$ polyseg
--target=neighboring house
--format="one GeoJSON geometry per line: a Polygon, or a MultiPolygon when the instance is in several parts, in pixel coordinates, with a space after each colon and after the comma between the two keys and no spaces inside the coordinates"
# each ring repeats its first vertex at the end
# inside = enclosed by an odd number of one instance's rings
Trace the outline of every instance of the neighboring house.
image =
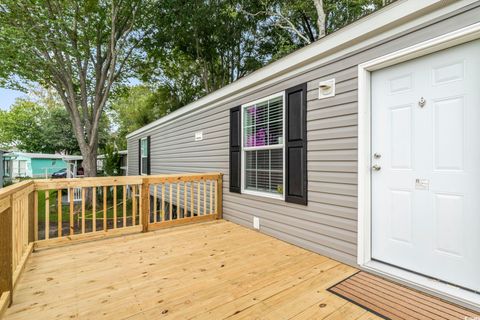
{"type": "Polygon", "coordinates": [[[3,157],[6,169],[5,171],[8,178],[13,179],[25,177],[38,178],[43,178],[50,177],[52,173],[67,167],[67,163],[62,159],[66,156],[55,154],[25,153],[24,152],[12,152],[3,154],[3,157]]]}
{"type": "Polygon", "coordinates": [[[480,164],[480,1],[402,0],[366,17],[128,135],[128,175],[197,172],[224,172],[223,214],[224,218],[359,268],[373,272],[461,304],[480,305],[480,164]]]}
{"type": "MultiPolygon", "coordinates": [[[[120,157],[120,163],[121,161],[120,170],[121,170],[120,175],[122,176],[126,176],[127,174],[127,170],[128,166],[127,164],[128,156],[127,158],[128,152],[127,150],[119,150],[118,153],[120,157]]],[[[101,173],[103,173],[103,167],[104,163],[105,155],[101,154],[103,155],[98,155],[97,160],[97,171],[101,173]]]]}

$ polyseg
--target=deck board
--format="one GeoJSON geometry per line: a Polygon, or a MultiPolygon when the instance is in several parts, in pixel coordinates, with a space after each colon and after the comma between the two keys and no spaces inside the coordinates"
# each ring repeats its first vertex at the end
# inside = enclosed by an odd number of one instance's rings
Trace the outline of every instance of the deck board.
{"type": "Polygon", "coordinates": [[[217,221],[180,227],[142,234],[130,235],[41,250],[32,253],[14,294],[14,303],[4,316],[5,320],[24,319],[164,319],[247,319],[258,317],[266,319],[377,319],[374,315],[328,292],[327,288],[356,272],[354,268],[229,222],[217,221]]]}

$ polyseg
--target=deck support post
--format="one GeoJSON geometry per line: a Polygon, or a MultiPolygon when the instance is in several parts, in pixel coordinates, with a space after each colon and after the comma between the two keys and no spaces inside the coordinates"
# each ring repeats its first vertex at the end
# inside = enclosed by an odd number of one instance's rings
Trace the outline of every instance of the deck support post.
{"type": "Polygon", "coordinates": [[[0,295],[4,292],[9,292],[9,301],[8,306],[11,306],[13,298],[13,233],[12,200],[12,196],[9,196],[8,198],[0,202],[0,295]]]}
{"type": "Polygon", "coordinates": [[[148,232],[148,228],[150,216],[150,196],[149,183],[144,180],[143,180],[142,184],[141,195],[141,216],[142,232],[148,232]]]}
{"type": "Polygon", "coordinates": [[[222,219],[223,217],[223,174],[219,174],[218,178],[217,179],[217,188],[216,193],[217,191],[216,198],[216,209],[217,207],[216,218],[218,219],[222,219]]]}

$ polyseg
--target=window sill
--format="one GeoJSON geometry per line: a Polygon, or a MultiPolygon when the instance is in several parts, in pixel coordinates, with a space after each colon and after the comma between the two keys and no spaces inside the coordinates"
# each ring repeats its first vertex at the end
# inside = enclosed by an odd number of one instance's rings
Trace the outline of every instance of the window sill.
{"type": "Polygon", "coordinates": [[[246,189],[244,189],[240,192],[243,194],[251,195],[261,197],[267,198],[280,200],[284,201],[284,195],[278,195],[270,193],[263,192],[250,190],[246,189]]]}

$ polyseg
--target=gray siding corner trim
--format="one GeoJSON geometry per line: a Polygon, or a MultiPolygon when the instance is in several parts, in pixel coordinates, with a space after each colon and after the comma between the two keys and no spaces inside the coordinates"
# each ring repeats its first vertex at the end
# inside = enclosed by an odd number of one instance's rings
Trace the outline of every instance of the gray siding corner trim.
{"type": "MultiPolygon", "coordinates": [[[[151,126],[147,130],[138,132],[128,137],[128,174],[138,172],[138,137],[151,135],[151,174],[202,172],[220,172],[224,174],[224,218],[251,228],[253,216],[260,217],[260,231],[280,239],[351,265],[356,265],[357,245],[357,201],[358,195],[357,176],[358,154],[358,89],[357,66],[362,63],[469,25],[480,22],[480,1],[457,1],[455,5],[463,4],[463,7],[445,12],[447,6],[438,9],[437,16],[428,21],[421,17],[422,22],[374,43],[366,41],[364,46],[356,51],[304,70],[292,77],[283,75],[272,80],[269,85],[247,86],[236,95],[223,100],[205,104],[200,108],[175,119],[151,126]],[[300,205],[263,197],[229,192],[229,116],[230,108],[274,94],[307,82],[308,206],[300,205]],[[336,96],[321,100],[317,99],[319,81],[336,78],[336,96]],[[198,130],[203,132],[203,140],[195,141],[195,134],[198,130]]],[[[411,1],[400,1],[401,5],[411,1]]]]}

